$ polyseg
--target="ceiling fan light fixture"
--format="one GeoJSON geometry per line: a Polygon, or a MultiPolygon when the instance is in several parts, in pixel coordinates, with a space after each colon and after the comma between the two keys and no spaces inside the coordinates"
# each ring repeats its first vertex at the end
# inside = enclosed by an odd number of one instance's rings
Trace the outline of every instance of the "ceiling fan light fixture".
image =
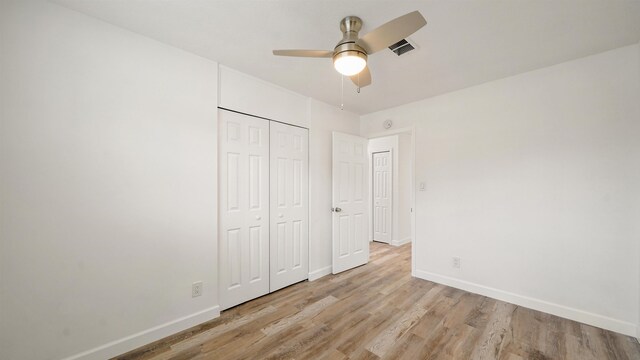
{"type": "Polygon", "coordinates": [[[366,67],[367,63],[367,58],[366,54],[358,51],[353,50],[349,50],[338,53],[334,57],[334,66],[337,71],[343,75],[347,76],[351,76],[355,75],[359,73],[366,67]]]}
{"type": "Polygon", "coordinates": [[[279,56],[287,56],[321,58],[333,58],[334,68],[343,75],[349,77],[358,88],[371,85],[371,73],[367,64],[369,55],[389,47],[404,39],[426,25],[426,21],[419,11],[413,11],[390,21],[378,27],[361,37],[358,35],[362,27],[362,20],[356,16],[347,16],[340,21],[340,29],[343,35],[333,50],[302,50],[298,49],[282,50],[273,50],[273,54],[279,56]]]}

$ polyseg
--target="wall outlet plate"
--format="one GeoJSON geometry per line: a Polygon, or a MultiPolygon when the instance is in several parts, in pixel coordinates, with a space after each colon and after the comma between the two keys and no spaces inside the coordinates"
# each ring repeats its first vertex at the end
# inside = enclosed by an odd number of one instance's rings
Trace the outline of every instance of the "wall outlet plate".
{"type": "Polygon", "coordinates": [[[460,268],[461,264],[461,259],[458,257],[453,257],[452,260],[452,267],[458,269],[460,268]]]}
{"type": "Polygon", "coordinates": [[[202,295],[203,289],[203,282],[201,281],[197,281],[192,284],[192,297],[197,297],[202,295]]]}

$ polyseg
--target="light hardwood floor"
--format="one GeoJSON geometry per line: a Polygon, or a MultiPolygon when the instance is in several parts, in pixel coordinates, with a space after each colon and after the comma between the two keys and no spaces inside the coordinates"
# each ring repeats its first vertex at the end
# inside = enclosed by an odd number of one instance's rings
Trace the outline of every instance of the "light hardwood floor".
{"type": "Polygon", "coordinates": [[[302,282],[223,312],[219,318],[121,356],[117,359],[381,359],[577,359],[640,359],[640,346],[636,339],[471,293],[410,277],[410,243],[398,248],[374,242],[371,247],[371,260],[369,264],[337,275],[330,275],[313,282],[302,282]]]}

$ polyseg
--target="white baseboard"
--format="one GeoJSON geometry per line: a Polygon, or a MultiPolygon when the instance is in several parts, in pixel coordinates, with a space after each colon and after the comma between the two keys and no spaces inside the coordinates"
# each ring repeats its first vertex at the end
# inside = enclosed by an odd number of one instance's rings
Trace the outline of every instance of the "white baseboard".
{"type": "Polygon", "coordinates": [[[630,336],[640,336],[639,330],[636,324],[631,323],[569,307],[525,296],[520,295],[497,289],[450,277],[432,273],[416,269],[415,273],[416,277],[467,291],[543,312],[590,325],[609,330],[630,336]]]}
{"type": "Polygon", "coordinates": [[[318,279],[324,276],[331,274],[332,270],[332,266],[330,265],[328,266],[327,266],[311,272],[308,275],[308,279],[309,281],[313,281],[318,279]]]}
{"type": "Polygon", "coordinates": [[[397,240],[392,240],[389,245],[398,246],[411,242],[411,237],[408,237],[403,239],[397,240]]]}
{"type": "Polygon", "coordinates": [[[220,313],[219,306],[215,306],[210,308],[166,323],[140,332],[129,336],[100,346],[83,352],[64,359],[65,360],[99,360],[108,359],[120,355],[168,336],[179,332],[213,319],[219,317],[220,313]]]}

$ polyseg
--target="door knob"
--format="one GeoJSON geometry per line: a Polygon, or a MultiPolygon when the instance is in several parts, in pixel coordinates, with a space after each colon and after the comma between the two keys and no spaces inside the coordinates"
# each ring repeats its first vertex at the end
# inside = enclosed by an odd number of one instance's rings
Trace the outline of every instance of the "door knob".
{"type": "Polygon", "coordinates": [[[256,220],[261,220],[261,216],[256,216],[256,220]]]}
{"type": "Polygon", "coordinates": [[[335,212],[341,212],[342,210],[341,208],[337,207],[336,208],[332,208],[332,211],[335,212]]]}
{"type": "Polygon", "coordinates": [[[278,213],[278,218],[283,218],[283,214],[281,212],[279,215],[278,213]]]}

